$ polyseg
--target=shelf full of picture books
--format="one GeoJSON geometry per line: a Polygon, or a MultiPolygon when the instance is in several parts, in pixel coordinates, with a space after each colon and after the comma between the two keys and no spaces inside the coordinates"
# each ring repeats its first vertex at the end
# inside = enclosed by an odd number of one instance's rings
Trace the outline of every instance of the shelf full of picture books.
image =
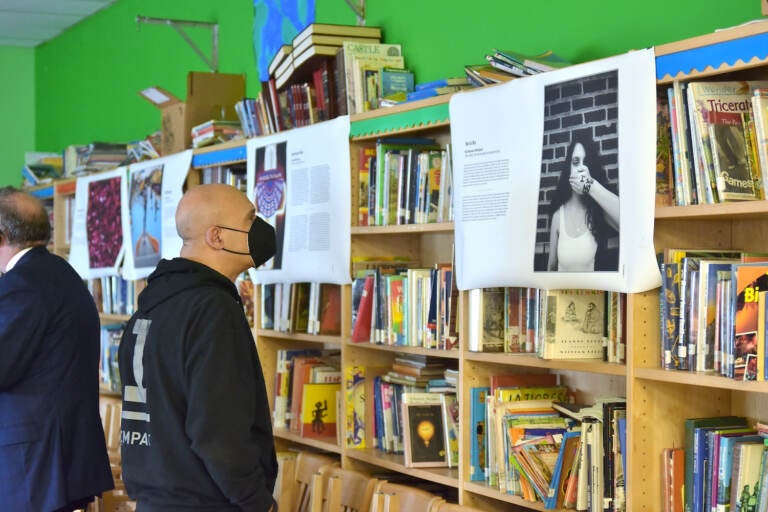
{"type": "Polygon", "coordinates": [[[633,370],[629,385],[632,391],[629,443],[634,447],[628,468],[631,510],[764,510],[768,503],[765,413],[768,402],[765,361],[765,288],[768,271],[766,180],[768,173],[768,131],[763,119],[768,105],[768,61],[763,50],[768,39],[768,23],[761,21],[657,48],[657,202],[654,238],[662,276],[661,290],[632,296],[634,319],[629,321],[633,332],[629,360],[633,370]]]}

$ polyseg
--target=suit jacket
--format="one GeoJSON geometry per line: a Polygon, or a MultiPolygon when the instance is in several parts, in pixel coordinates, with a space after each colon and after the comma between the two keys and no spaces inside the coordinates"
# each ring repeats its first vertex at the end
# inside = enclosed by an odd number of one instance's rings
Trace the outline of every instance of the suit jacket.
{"type": "Polygon", "coordinates": [[[114,487],[99,412],[98,380],[100,333],[98,313],[92,298],[81,279],[66,261],[37,246],[24,255],[11,270],[0,278],[0,510],[40,512],[55,510],[79,499],[100,494],[114,487]]]}

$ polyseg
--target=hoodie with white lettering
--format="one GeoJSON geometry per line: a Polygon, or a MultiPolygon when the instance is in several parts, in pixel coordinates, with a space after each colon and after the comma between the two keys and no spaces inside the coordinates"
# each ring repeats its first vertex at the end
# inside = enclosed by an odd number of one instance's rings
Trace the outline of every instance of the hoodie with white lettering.
{"type": "Polygon", "coordinates": [[[126,326],[119,350],[119,362],[123,391],[123,412],[121,426],[122,471],[128,494],[138,501],[138,510],[145,512],[161,511],[190,511],[205,512],[238,510],[264,512],[270,509],[277,468],[265,383],[254,341],[236,287],[227,277],[202,264],[182,258],[161,261],[148,279],[148,285],[139,296],[138,309],[126,326]]]}

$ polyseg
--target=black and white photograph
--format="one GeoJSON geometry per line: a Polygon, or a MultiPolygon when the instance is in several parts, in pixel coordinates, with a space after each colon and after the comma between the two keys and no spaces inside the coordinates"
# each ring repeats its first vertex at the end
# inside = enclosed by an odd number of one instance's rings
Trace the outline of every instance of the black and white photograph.
{"type": "Polygon", "coordinates": [[[516,79],[492,88],[475,90],[452,96],[450,102],[451,134],[455,216],[455,252],[457,287],[461,290],[505,286],[518,286],[551,289],[598,289],[623,292],[643,291],[659,286],[661,280],[653,242],[656,146],[656,92],[653,51],[642,50],[516,79]]]}
{"type": "Polygon", "coordinates": [[[546,86],[545,92],[542,154],[534,267],[534,271],[563,272],[617,271],[619,259],[618,130],[618,71],[611,71],[546,86]]]}

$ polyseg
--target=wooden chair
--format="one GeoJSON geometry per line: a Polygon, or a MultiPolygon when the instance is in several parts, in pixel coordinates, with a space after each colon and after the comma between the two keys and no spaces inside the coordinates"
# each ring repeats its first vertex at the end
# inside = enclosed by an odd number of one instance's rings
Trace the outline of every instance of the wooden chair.
{"type": "MultiPolygon", "coordinates": [[[[329,456],[306,451],[301,451],[296,458],[296,468],[294,482],[284,486],[283,493],[287,492],[292,493],[295,498],[292,508],[287,509],[292,512],[310,512],[311,498],[313,491],[313,477],[319,470],[325,466],[338,464],[337,460],[329,456]]],[[[285,511],[281,507],[280,511],[285,511]]]]}
{"type": "Polygon", "coordinates": [[[462,505],[457,504],[448,502],[443,502],[438,504],[434,512],[485,512],[480,509],[474,507],[462,505]]]}
{"type": "Polygon", "coordinates": [[[411,486],[383,481],[378,484],[375,493],[371,512],[393,512],[435,512],[437,505],[445,501],[443,498],[418,488],[411,486]]]}
{"type": "Polygon", "coordinates": [[[128,495],[123,492],[117,491],[108,491],[102,495],[101,500],[100,512],[131,512],[136,510],[136,502],[132,500],[128,495]]]}
{"type": "Polygon", "coordinates": [[[314,476],[312,496],[311,512],[368,512],[371,507],[371,501],[375,490],[379,483],[379,480],[359,471],[348,469],[343,469],[335,465],[322,467],[314,476]]]}

